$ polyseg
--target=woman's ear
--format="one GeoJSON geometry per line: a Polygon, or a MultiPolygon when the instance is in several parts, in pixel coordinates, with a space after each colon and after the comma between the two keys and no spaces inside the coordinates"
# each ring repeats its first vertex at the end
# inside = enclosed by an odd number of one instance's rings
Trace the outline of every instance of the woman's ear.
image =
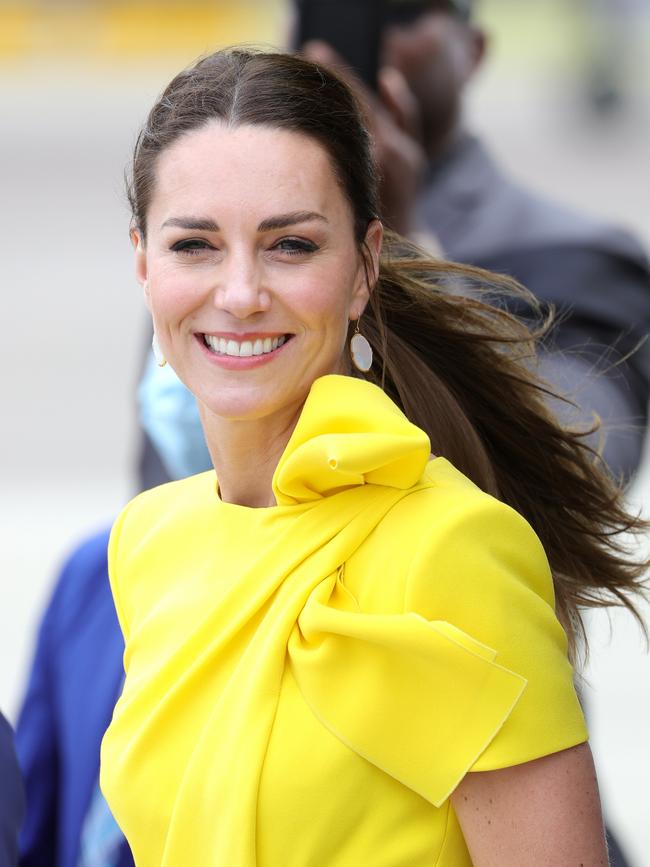
{"type": "Polygon", "coordinates": [[[147,278],[147,270],[146,253],[144,245],[144,240],[141,231],[133,226],[130,231],[130,237],[135,253],[135,271],[136,279],[143,289],[145,302],[150,309],[150,299],[147,278]]]}
{"type": "Polygon", "coordinates": [[[373,219],[369,225],[364,239],[361,246],[361,259],[358,280],[353,297],[349,316],[351,320],[356,319],[362,314],[369,299],[370,294],[379,279],[379,264],[383,238],[383,224],[377,219],[373,219]]]}
{"type": "Polygon", "coordinates": [[[370,281],[370,290],[377,283],[379,276],[379,265],[383,239],[383,225],[379,219],[373,219],[369,224],[364,241],[364,250],[366,257],[366,266],[368,277],[370,281]]]}

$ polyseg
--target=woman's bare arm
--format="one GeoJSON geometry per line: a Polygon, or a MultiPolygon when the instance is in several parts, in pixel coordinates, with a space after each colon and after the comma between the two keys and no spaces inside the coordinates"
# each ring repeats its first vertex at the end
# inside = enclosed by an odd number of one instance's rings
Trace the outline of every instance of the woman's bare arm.
{"type": "Polygon", "coordinates": [[[501,770],[468,774],[451,797],[475,867],[607,867],[608,861],[596,775],[589,744],[583,744],[528,763],[501,770]]]}

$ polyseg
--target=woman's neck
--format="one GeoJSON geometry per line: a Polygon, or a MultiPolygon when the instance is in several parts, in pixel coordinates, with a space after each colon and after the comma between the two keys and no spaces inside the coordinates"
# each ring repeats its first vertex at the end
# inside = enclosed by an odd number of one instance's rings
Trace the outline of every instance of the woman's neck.
{"type": "Polygon", "coordinates": [[[242,421],[227,419],[213,415],[203,408],[201,413],[207,444],[217,475],[220,497],[224,502],[257,508],[276,505],[272,487],[272,481],[275,470],[298,420],[300,410],[288,412],[278,417],[242,421]]]}

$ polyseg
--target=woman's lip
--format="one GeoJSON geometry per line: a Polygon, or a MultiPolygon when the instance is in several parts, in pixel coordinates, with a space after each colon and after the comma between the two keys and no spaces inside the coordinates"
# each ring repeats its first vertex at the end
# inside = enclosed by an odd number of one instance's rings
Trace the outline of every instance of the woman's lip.
{"type": "Polygon", "coordinates": [[[228,340],[233,340],[240,343],[246,341],[264,340],[268,338],[273,339],[285,336],[294,336],[289,332],[285,332],[279,331],[277,332],[250,332],[241,334],[228,332],[201,332],[202,335],[228,340]]]}
{"type": "Polygon", "coordinates": [[[203,335],[195,334],[196,338],[202,352],[206,354],[210,361],[220,367],[230,370],[237,370],[241,371],[265,365],[277,358],[292,341],[289,337],[285,342],[274,350],[270,352],[259,355],[243,356],[231,356],[218,354],[210,350],[206,344],[203,335]]]}

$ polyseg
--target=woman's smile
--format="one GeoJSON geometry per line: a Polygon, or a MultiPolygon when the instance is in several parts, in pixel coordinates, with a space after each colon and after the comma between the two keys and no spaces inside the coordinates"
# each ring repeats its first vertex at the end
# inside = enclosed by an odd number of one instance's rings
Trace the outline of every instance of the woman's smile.
{"type": "Polygon", "coordinates": [[[280,356],[280,350],[295,336],[292,334],[259,332],[241,335],[220,332],[218,333],[200,333],[196,335],[198,341],[207,352],[211,361],[231,370],[247,370],[267,363],[280,356]]]}

